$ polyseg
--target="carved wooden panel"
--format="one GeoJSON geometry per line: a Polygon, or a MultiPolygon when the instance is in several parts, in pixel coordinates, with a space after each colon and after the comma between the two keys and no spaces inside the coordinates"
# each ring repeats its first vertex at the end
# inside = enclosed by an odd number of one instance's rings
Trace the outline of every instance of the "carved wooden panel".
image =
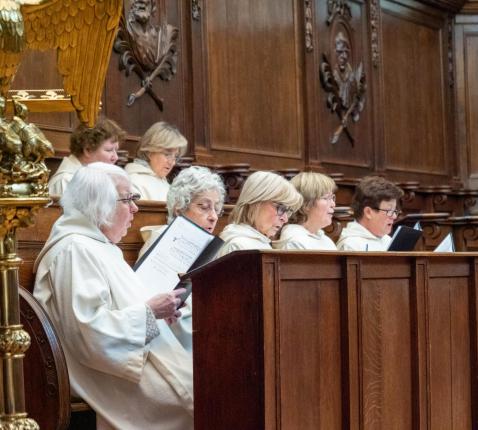
{"type": "Polygon", "coordinates": [[[415,2],[397,2],[383,1],[381,21],[382,25],[382,63],[381,78],[383,82],[382,109],[384,135],[383,148],[383,169],[389,172],[414,172],[417,178],[421,172],[442,181],[453,174],[454,162],[450,156],[454,140],[452,130],[449,123],[449,108],[451,101],[448,89],[447,28],[446,16],[421,8],[416,8],[415,2]]]}
{"type": "MultiPolygon", "coordinates": [[[[307,124],[310,134],[315,131],[317,138],[308,142],[309,162],[311,166],[324,166],[330,171],[340,171],[345,173],[358,175],[374,167],[374,153],[372,133],[371,109],[373,105],[373,94],[368,83],[370,72],[370,62],[368,56],[368,33],[367,4],[362,1],[343,1],[336,0],[328,2],[324,1],[314,3],[315,32],[318,36],[313,52],[306,55],[314,57],[315,68],[306,77],[308,104],[312,106],[315,114],[315,121],[307,124]],[[341,117],[330,110],[329,94],[319,82],[320,75],[319,64],[324,63],[325,57],[334,75],[338,77],[339,87],[345,87],[346,68],[349,75],[358,75],[361,66],[366,86],[362,109],[356,122],[348,119],[346,130],[342,131],[335,144],[330,142],[341,126],[341,117]],[[346,45],[348,49],[346,61],[341,56],[341,45],[346,45]],[[346,39],[346,43],[339,42],[346,39]],[[344,71],[339,72],[341,66],[344,71]],[[352,147],[352,138],[355,143],[352,147]],[[315,90],[316,94],[310,93],[315,90]]],[[[351,82],[350,93],[354,93],[357,83],[351,82]]],[[[306,60],[311,61],[307,56],[306,60]]]]}
{"type": "Polygon", "coordinates": [[[478,84],[475,79],[478,68],[478,8],[475,16],[458,16],[455,31],[455,45],[457,101],[457,131],[460,159],[460,170],[462,174],[462,178],[470,187],[478,187],[478,103],[477,99],[478,91],[478,84]]]}
{"type": "MultiPolygon", "coordinates": [[[[257,164],[270,165],[271,159],[267,162],[261,161],[264,157],[277,157],[294,160],[298,163],[303,158],[303,140],[300,48],[303,43],[302,34],[298,34],[298,26],[303,23],[298,17],[296,2],[292,0],[277,0],[272,3],[250,0],[239,2],[228,2],[209,0],[202,11],[202,28],[207,68],[206,81],[207,147],[215,153],[216,160],[227,162],[232,159],[236,162],[250,161],[252,155],[261,156],[255,158],[257,164]]],[[[286,167],[295,165],[283,159],[282,164],[286,167]]]]}

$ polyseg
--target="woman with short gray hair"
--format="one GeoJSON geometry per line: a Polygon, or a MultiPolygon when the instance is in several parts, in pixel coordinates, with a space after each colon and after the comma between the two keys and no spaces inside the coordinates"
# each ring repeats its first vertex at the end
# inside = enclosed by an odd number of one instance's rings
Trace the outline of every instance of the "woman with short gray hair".
{"type": "Polygon", "coordinates": [[[176,309],[181,300],[178,296],[187,290],[181,289],[165,294],[156,294],[157,285],[144,285],[124,259],[121,251],[116,245],[127,232],[138,209],[135,202],[140,196],[132,192],[132,186],[126,173],[119,167],[102,163],[93,163],[79,169],[74,175],[61,200],[64,213],[55,223],[51,233],[35,264],[36,277],[34,295],[49,315],[59,335],[67,362],[72,393],[84,399],[96,411],[97,429],[193,429],[193,398],[191,357],[174,336],[165,320],[176,320],[181,314],[176,309]]]}
{"type": "MultiPolygon", "coordinates": [[[[168,225],[180,214],[212,234],[222,211],[225,195],[225,189],[221,177],[204,167],[192,166],[181,171],[173,181],[167,196],[168,220],[168,225]]],[[[191,296],[185,301],[185,306],[181,308],[182,316],[178,321],[171,324],[171,329],[186,350],[192,352],[192,307],[191,296]]],[[[146,242],[140,251],[139,258],[147,251],[168,226],[166,225],[144,227],[140,230],[146,242]]]]}
{"type": "Polygon", "coordinates": [[[141,195],[142,199],[165,201],[169,187],[167,177],[181,156],[185,154],[187,147],[187,141],[177,128],[165,122],[161,121],[154,124],[147,130],[141,139],[139,145],[134,162],[128,163],[125,167],[126,172],[130,175],[131,180],[135,188],[141,195]]]}

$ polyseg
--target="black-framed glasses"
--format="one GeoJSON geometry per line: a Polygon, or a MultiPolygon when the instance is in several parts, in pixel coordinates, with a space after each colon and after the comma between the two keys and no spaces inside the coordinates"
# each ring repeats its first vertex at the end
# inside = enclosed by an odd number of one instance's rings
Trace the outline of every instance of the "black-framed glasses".
{"type": "Polygon", "coordinates": [[[328,201],[329,202],[333,201],[334,203],[336,200],[336,195],[333,193],[319,197],[319,199],[328,201]]]}
{"type": "Polygon", "coordinates": [[[279,217],[284,215],[285,213],[289,218],[294,212],[294,210],[280,203],[272,202],[272,205],[275,207],[277,214],[279,217]]]}
{"type": "Polygon", "coordinates": [[[199,202],[197,203],[193,202],[200,212],[207,214],[213,211],[215,212],[218,217],[222,216],[223,212],[223,208],[222,205],[214,205],[210,203],[204,202],[199,202]]]}
{"type": "Polygon", "coordinates": [[[127,195],[129,196],[123,198],[117,199],[118,202],[122,202],[131,205],[134,201],[134,203],[141,199],[141,195],[138,193],[131,193],[127,195]]]}
{"type": "Polygon", "coordinates": [[[378,211],[380,211],[385,212],[388,217],[392,217],[394,216],[398,217],[402,212],[401,210],[393,209],[387,209],[375,208],[371,208],[378,211]]]}

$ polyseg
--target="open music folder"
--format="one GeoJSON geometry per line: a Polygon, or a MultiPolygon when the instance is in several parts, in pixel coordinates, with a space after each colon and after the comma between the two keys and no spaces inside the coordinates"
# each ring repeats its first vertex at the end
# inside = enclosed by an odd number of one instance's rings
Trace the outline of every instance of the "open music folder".
{"type": "Polygon", "coordinates": [[[387,250],[390,251],[412,251],[422,234],[422,230],[417,229],[405,226],[399,226],[396,230],[392,237],[392,241],[389,246],[387,250]]]}
{"type": "Polygon", "coordinates": [[[157,285],[157,293],[167,293],[174,289],[180,281],[178,274],[184,274],[213,260],[223,243],[220,238],[211,234],[183,216],[178,216],[156,240],[148,250],[138,261],[133,268],[139,276],[145,285],[157,285]]]}

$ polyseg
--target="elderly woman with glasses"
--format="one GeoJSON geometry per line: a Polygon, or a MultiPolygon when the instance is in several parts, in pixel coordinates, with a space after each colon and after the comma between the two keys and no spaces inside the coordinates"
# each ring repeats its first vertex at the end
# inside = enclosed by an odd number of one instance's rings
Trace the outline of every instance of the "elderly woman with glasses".
{"type": "Polygon", "coordinates": [[[343,230],[337,243],[338,250],[355,251],[386,251],[391,241],[390,233],[395,221],[400,212],[397,208],[400,199],[403,195],[403,191],[398,187],[389,181],[381,177],[374,176],[370,176],[362,179],[356,187],[351,206],[353,210],[355,220],[349,223],[343,230]]]}
{"type": "Polygon", "coordinates": [[[302,198],[291,183],[277,174],[271,172],[259,171],[249,176],[244,184],[237,202],[229,218],[231,224],[227,225],[220,236],[225,242],[219,252],[219,256],[225,255],[235,250],[258,249],[272,249],[271,241],[279,232],[288,219],[302,205],[302,198]]]}
{"type": "Polygon", "coordinates": [[[66,187],[75,173],[81,166],[96,162],[102,162],[112,164],[117,163],[119,146],[123,141],[126,134],[113,120],[105,118],[99,120],[93,128],[89,128],[84,125],[78,126],[72,134],[70,138],[70,155],[64,158],[54,175],[51,176],[48,186],[50,194],[55,195],[62,195],[66,187]]]}
{"type": "MultiPolygon", "coordinates": [[[[225,189],[221,177],[204,167],[192,166],[181,171],[172,182],[167,197],[168,225],[179,215],[184,216],[205,230],[212,234],[222,213],[225,195],[225,189]]],[[[192,351],[192,309],[191,296],[185,301],[185,306],[181,308],[182,316],[177,322],[173,322],[170,327],[183,346],[190,352],[192,351]]],[[[145,243],[139,254],[139,258],[146,252],[167,227],[167,225],[161,226],[148,226],[141,229],[145,243]]]]}
{"type": "Polygon", "coordinates": [[[177,309],[183,289],[164,294],[156,294],[156,285],[144,285],[123,258],[122,252],[116,245],[126,233],[138,209],[134,201],[139,197],[134,194],[127,174],[119,167],[103,163],[94,163],[77,170],[61,200],[64,212],[54,225],[51,233],[35,264],[36,276],[34,295],[49,315],[59,335],[67,362],[72,393],[84,399],[96,411],[97,429],[193,429],[193,397],[191,357],[171,331],[165,319],[173,320],[181,316],[177,309]]]}
{"type": "Polygon", "coordinates": [[[128,163],[125,167],[126,172],[129,174],[135,190],[141,194],[142,199],[165,201],[169,188],[167,177],[181,156],[185,154],[187,147],[187,141],[177,128],[165,122],[157,122],[148,129],[141,139],[139,144],[134,162],[128,163]]]}
{"type": "Polygon", "coordinates": [[[303,203],[299,210],[289,218],[289,223],[283,227],[279,240],[273,242],[273,248],[278,249],[326,250],[335,250],[337,249],[333,241],[326,235],[322,229],[331,224],[335,206],[335,195],[336,185],[333,179],[320,173],[308,172],[303,172],[293,177],[291,182],[303,198],[303,203]]]}

